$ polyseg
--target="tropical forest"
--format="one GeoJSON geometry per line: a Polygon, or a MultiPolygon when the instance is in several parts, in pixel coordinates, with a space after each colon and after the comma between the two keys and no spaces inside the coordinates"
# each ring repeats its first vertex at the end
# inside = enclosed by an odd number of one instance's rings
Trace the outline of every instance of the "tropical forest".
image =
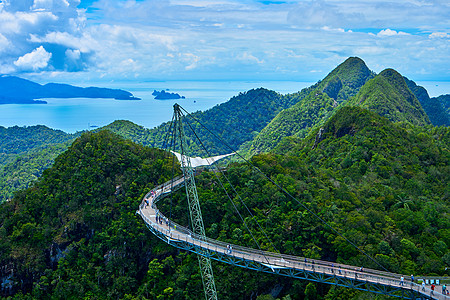
{"type": "MultiPolygon", "coordinates": [[[[186,130],[187,155],[203,157],[237,152],[220,164],[220,172],[205,168],[196,172],[195,181],[207,237],[226,243],[302,257],[425,278],[443,278],[450,286],[450,95],[430,97],[424,88],[392,69],[386,69],[378,74],[370,70],[360,58],[350,57],[335,68],[324,79],[296,93],[284,94],[263,88],[243,91],[227,101],[208,110],[185,114],[182,119],[192,131],[186,130]]],[[[171,152],[167,151],[167,140],[173,123],[167,122],[150,129],[126,120],[118,120],[104,127],[71,134],[41,126],[0,128],[0,296],[4,299],[204,299],[204,289],[197,254],[176,248],[162,241],[150,231],[137,211],[144,197],[150,190],[182,173],[182,168],[171,152]]],[[[254,271],[213,260],[212,266],[218,299],[292,299],[325,300],[364,299],[397,299],[389,296],[351,288],[254,271]]],[[[158,202],[159,209],[177,223],[189,227],[190,221],[185,188],[158,202]]]]}

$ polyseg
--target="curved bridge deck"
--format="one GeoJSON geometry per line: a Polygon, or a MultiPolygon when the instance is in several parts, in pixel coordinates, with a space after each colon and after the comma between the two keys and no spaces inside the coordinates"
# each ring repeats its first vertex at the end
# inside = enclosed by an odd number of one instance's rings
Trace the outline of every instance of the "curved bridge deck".
{"type": "Polygon", "coordinates": [[[158,237],[167,243],[178,248],[190,251],[210,258],[219,261],[249,269],[291,277],[357,289],[401,298],[416,299],[436,299],[449,300],[450,298],[436,290],[432,291],[428,285],[424,288],[419,284],[408,281],[409,277],[405,277],[403,284],[400,280],[401,275],[369,269],[361,271],[359,267],[305,258],[258,250],[230,244],[196,235],[188,229],[168,219],[156,208],[156,203],[168,193],[183,186],[185,178],[179,177],[172,182],[168,182],[155,188],[145,196],[137,212],[143,219],[149,229],[158,237]]]}

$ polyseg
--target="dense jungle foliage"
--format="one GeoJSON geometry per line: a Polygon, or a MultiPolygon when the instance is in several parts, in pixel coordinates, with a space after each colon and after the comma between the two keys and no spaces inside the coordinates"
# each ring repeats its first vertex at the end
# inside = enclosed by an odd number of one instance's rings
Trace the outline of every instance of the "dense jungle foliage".
{"type": "MultiPolygon", "coordinates": [[[[323,127],[321,138],[317,140],[314,134],[305,139],[291,138],[284,141],[274,153],[254,156],[252,162],[304,204],[392,272],[407,274],[448,276],[450,232],[449,204],[450,196],[450,130],[443,127],[419,127],[404,123],[393,123],[375,113],[356,107],[343,107],[323,127]]],[[[261,225],[278,251],[289,254],[323,259],[372,268],[380,268],[314,217],[295,200],[288,197],[262,175],[244,164],[233,164],[225,173],[238,192],[242,201],[254,212],[251,216],[224,179],[225,185],[260,245],[269,250],[273,250],[272,245],[256,224],[261,225]]],[[[234,209],[232,202],[222,190],[215,176],[211,173],[204,173],[198,178],[199,194],[208,236],[228,242],[258,248],[234,209]]],[[[318,299],[350,299],[360,297],[367,299],[369,295],[354,291],[347,294],[348,290],[317,285],[318,299]]],[[[302,299],[306,292],[304,284],[299,291],[298,281],[285,280],[281,282],[271,281],[270,287],[281,284],[281,296],[289,296],[293,299],[302,299]]],[[[186,207],[181,202],[171,206],[162,207],[180,222],[187,225],[186,207]]]]}
{"type": "Polygon", "coordinates": [[[385,116],[393,122],[406,121],[416,125],[423,125],[430,124],[430,120],[417,99],[408,87],[403,77],[396,71],[392,69],[386,69],[365,84],[357,95],[348,102],[349,105],[360,106],[376,112],[382,116],[385,116]]]}
{"type": "Polygon", "coordinates": [[[450,94],[444,94],[446,95],[441,95],[437,97],[433,97],[432,99],[435,99],[440,102],[445,111],[446,111],[449,116],[450,114],[450,94]]]}
{"type": "Polygon", "coordinates": [[[64,132],[59,130],[55,130],[42,125],[38,125],[34,126],[24,127],[15,126],[7,128],[0,126],[0,167],[14,160],[17,156],[30,150],[45,146],[52,144],[61,143],[73,140],[76,136],[64,132]]]}
{"type": "Polygon", "coordinates": [[[41,175],[43,171],[52,165],[55,158],[67,149],[70,144],[79,134],[68,134],[62,131],[49,128],[41,125],[36,126],[22,127],[15,126],[7,128],[0,127],[0,203],[12,197],[15,191],[26,188],[41,175]]]}
{"type": "MultiPolygon", "coordinates": [[[[263,249],[273,250],[272,244],[283,253],[324,259],[367,267],[377,266],[307,212],[296,200],[301,202],[391,271],[419,275],[446,275],[445,267],[450,264],[449,176],[450,132],[446,127],[418,127],[405,123],[394,123],[374,113],[360,108],[344,107],[324,124],[319,140],[316,132],[305,139],[286,138],[276,152],[254,156],[251,161],[298,200],[290,199],[259,173],[245,164],[233,163],[225,173],[231,182],[224,182],[232,199],[263,249]],[[254,216],[250,216],[230,187],[231,183],[254,216]],[[256,223],[260,225],[271,240],[267,239],[256,223]]],[[[14,295],[16,299],[38,298],[97,299],[199,299],[203,297],[201,280],[195,255],[178,251],[155,238],[135,213],[142,197],[150,188],[168,179],[172,172],[172,161],[161,151],[140,146],[107,131],[88,133],[79,138],[32,187],[17,194],[13,200],[0,206],[0,261],[2,266],[14,265],[14,278],[20,291],[14,295]]],[[[220,299],[274,299],[362,299],[372,297],[361,292],[258,273],[219,263],[212,262],[220,299]]],[[[196,180],[208,236],[239,245],[257,247],[213,173],[204,172],[196,180]]],[[[181,190],[174,198],[171,206],[169,198],[161,201],[160,208],[182,224],[188,224],[185,196],[181,190]]]]}
{"type": "Polygon", "coordinates": [[[408,87],[419,101],[424,110],[429,118],[431,122],[434,126],[450,126],[450,114],[445,110],[443,106],[438,99],[434,98],[430,98],[426,89],[422,87],[417,85],[415,82],[404,77],[406,83],[408,87]]]}
{"type": "Polygon", "coordinates": [[[276,147],[283,137],[294,136],[305,137],[314,126],[324,122],[327,118],[331,116],[332,112],[339,104],[344,102],[356,94],[367,81],[375,76],[373,72],[369,70],[363,61],[356,57],[350,57],[331,72],[321,81],[307,89],[305,89],[303,95],[297,103],[279,113],[254,139],[248,151],[251,154],[266,152],[276,147]]]}
{"type": "Polygon", "coordinates": [[[128,292],[135,292],[146,276],[149,260],[154,251],[163,251],[154,246],[155,240],[135,214],[142,195],[153,186],[168,180],[172,172],[172,162],[163,151],[148,148],[135,144],[107,131],[103,131],[95,134],[88,133],[76,140],[69,149],[57,158],[52,168],[46,170],[41,178],[30,188],[16,194],[14,199],[0,205],[0,266],[13,266],[13,280],[18,284],[14,287],[34,298],[80,299],[92,295],[98,295],[102,299],[121,298],[128,292]]]}
{"type": "Polygon", "coordinates": [[[70,145],[70,141],[64,143],[60,143],[49,145],[48,146],[30,150],[18,156],[11,162],[0,168],[0,202],[5,201],[12,198],[15,192],[27,188],[42,175],[44,170],[52,166],[56,157],[60,154],[67,150],[70,145]]]}

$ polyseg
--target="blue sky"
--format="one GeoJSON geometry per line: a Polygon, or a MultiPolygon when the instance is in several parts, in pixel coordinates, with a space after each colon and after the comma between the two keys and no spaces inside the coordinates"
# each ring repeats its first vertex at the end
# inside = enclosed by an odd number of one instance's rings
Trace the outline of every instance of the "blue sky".
{"type": "Polygon", "coordinates": [[[137,80],[271,80],[318,81],[336,66],[350,56],[357,56],[363,59],[369,68],[377,72],[389,67],[416,81],[431,80],[450,81],[450,2],[446,0],[368,0],[364,1],[346,0],[289,1],[221,0],[0,0],[0,74],[12,74],[42,82],[71,82],[137,80]]]}

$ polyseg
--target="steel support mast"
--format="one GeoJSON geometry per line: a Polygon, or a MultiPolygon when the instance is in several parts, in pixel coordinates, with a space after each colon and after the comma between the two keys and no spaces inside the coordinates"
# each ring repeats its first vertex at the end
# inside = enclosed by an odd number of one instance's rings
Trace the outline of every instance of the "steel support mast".
{"type": "MultiPolygon", "coordinates": [[[[185,185],[189,209],[192,231],[200,236],[202,240],[206,240],[205,230],[196,187],[193,168],[190,160],[186,154],[187,145],[186,138],[181,121],[182,113],[178,104],[174,105],[175,124],[174,128],[175,134],[179,136],[181,157],[180,161],[185,180],[185,185]]],[[[199,263],[205,295],[207,300],[213,299],[217,300],[217,295],[212,268],[211,261],[209,253],[203,253],[203,255],[197,255],[198,257],[199,263]]],[[[209,250],[202,250],[206,252],[209,250]]]]}

